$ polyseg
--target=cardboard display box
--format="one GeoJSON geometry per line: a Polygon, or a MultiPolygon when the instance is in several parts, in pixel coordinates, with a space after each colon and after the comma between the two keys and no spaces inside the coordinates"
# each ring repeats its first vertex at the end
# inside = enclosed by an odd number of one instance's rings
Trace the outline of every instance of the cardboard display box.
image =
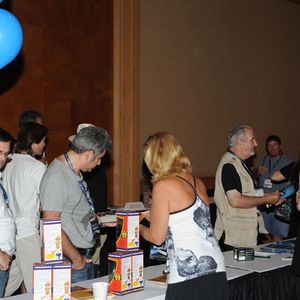
{"type": "Polygon", "coordinates": [[[120,251],[115,252],[108,255],[109,263],[108,267],[109,271],[109,292],[115,293],[120,295],[143,289],[144,285],[143,266],[143,251],[142,250],[138,251],[132,251],[128,252],[120,251]]]}
{"type": "Polygon", "coordinates": [[[62,238],[61,224],[61,220],[51,220],[41,219],[42,244],[42,261],[47,262],[51,262],[60,261],[63,259],[62,238]]]}
{"type": "Polygon", "coordinates": [[[117,225],[116,232],[117,236],[116,243],[116,247],[117,251],[139,250],[139,213],[137,212],[118,212],[116,213],[117,221],[117,225]]]}

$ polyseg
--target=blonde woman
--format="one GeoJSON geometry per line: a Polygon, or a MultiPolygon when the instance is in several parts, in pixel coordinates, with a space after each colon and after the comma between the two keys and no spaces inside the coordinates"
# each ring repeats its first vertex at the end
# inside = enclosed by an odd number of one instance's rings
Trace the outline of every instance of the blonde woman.
{"type": "Polygon", "coordinates": [[[209,299],[228,299],[227,283],[223,256],[216,240],[210,220],[208,200],[204,183],[198,178],[194,177],[191,171],[191,165],[181,146],[173,135],[165,132],[158,132],[148,138],[144,146],[144,160],[152,175],[153,188],[152,197],[152,204],[149,218],[150,228],[140,225],[140,233],[147,240],[154,244],[159,245],[166,241],[170,268],[166,298],[174,300],[181,299],[199,299],[200,295],[202,300],[209,299]]]}

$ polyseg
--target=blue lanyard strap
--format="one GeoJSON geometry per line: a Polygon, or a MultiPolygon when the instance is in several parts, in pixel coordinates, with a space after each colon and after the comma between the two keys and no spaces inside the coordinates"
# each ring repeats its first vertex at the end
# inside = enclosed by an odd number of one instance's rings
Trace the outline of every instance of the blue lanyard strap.
{"type": "Polygon", "coordinates": [[[269,158],[269,173],[271,177],[272,173],[272,172],[275,168],[281,159],[282,158],[282,154],[281,154],[274,164],[273,165],[272,167],[271,164],[271,155],[269,158]]]}
{"type": "MultiPolygon", "coordinates": [[[[87,200],[89,205],[92,212],[95,213],[95,210],[92,198],[91,198],[89,190],[86,182],[82,179],[77,181],[79,182],[78,183],[82,192],[83,192],[87,200]]],[[[67,163],[69,167],[76,176],[78,176],[74,169],[74,168],[71,162],[67,153],[64,153],[64,156],[67,163]]]]}
{"type": "Polygon", "coordinates": [[[1,182],[0,183],[0,187],[4,200],[6,204],[7,208],[9,208],[9,199],[7,193],[4,188],[1,182]]]}

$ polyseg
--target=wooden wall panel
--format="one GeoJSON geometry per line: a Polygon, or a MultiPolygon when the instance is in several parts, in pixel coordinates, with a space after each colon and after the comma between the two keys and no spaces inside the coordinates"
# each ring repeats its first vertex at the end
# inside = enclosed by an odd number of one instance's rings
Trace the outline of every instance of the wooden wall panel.
{"type": "Polygon", "coordinates": [[[140,173],[141,165],[139,157],[140,142],[139,141],[139,56],[140,0],[114,0],[114,122],[114,139],[115,143],[114,148],[114,190],[115,204],[121,205],[126,202],[139,200],[140,196],[140,173]]]}
{"type": "Polygon", "coordinates": [[[300,5],[289,1],[255,0],[251,1],[221,0],[214,1],[204,0],[141,0],[141,55],[140,114],[141,142],[156,131],[168,131],[173,133],[183,145],[186,153],[191,159],[195,174],[202,176],[214,176],[220,158],[226,150],[227,136],[230,128],[238,124],[248,124],[254,127],[258,143],[256,166],[265,154],[264,144],[266,137],[271,134],[278,134],[283,140],[284,152],[297,160],[300,147],[300,139],[293,129],[299,127],[298,118],[293,116],[300,108],[299,70],[300,66],[300,5]]]}
{"type": "MultiPolygon", "coordinates": [[[[22,53],[10,64],[0,72],[0,125],[15,134],[18,126],[18,116],[23,110],[33,109],[41,112],[49,129],[49,138],[50,142],[47,149],[47,156],[49,161],[67,149],[68,142],[66,138],[76,130],[78,123],[88,122],[106,128],[113,137],[113,1],[99,0],[32,0],[12,1],[6,0],[0,6],[11,11],[20,20],[24,33],[24,39],[22,53]]],[[[109,198],[112,198],[112,188],[113,184],[112,171],[110,171],[109,186],[109,198]]]]}

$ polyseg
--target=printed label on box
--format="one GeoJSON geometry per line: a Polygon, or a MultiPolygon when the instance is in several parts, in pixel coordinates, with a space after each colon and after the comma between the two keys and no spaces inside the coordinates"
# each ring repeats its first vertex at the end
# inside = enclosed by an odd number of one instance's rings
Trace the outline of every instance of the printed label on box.
{"type": "Polygon", "coordinates": [[[46,266],[39,263],[33,265],[33,300],[52,300],[52,267],[50,266],[46,266]]]}
{"type": "Polygon", "coordinates": [[[117,214],[116,212],[117,220],[117,226],[116,230],[117,236],[116,246],[117,250],[128,250],[139,249],[139,213],[134,213],[118,212],[117,214]]]}
{"type": "Polygon", "coordinates": [[[71,264],[66,262],[62,264],[56,264],[52,266],[53,282],[53,300],[70,300],[71,298],[70,294],[71,292],[71,264]]]}
{"type": "Polygon", "coordinates": [[[108,254],[109,260],[109,291],[116,294],[123,294],[143,289],[144,285],[143,266],[143,251],[142,250],[138,251],[125,252],[119,251],[112,253],[108,254]]]}
{"type": "Polygon", "coordinates": [[[61,226],[61,220],[49,220],[41,219],[42,235],[42,245],[43,243],[42,252],[42,257],[43,261],[47,262],[54,261],[58,261],[63,259],[62,241],[61,226]]]}
{"type": "Polygon", "coordinates": [[[115,293],[119,294],[123,294],[125,292],[129,292],[132,287],[132,282],[131,259],[131,254],[127,252],[115,252],[109,255],[109,291],[115,293]]]}
{"type": "Polygon", "coordinates": [[[133,284],[132,284],[134,289],[137,288],[142,288],[144,287],[144,283],[143,260],[143,251],[139,251],[132,255],[132,276],[133,284]]]}

